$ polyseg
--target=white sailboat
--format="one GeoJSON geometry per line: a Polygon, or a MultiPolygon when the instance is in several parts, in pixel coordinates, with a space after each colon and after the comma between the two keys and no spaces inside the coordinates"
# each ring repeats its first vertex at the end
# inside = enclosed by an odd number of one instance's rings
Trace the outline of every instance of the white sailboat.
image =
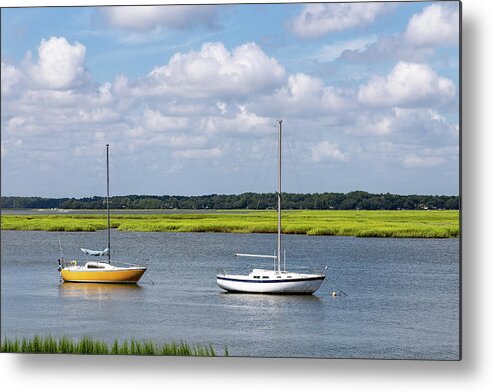
{"type": "Polygon", "coordinates": [[[62,258],[58,259],[58,270],[60,274],[60,279],[65,282],[88,283],[118,283],[135,284],[140,279],[147,269],[147,266],[123,262],[115,262],[111,259],[110,230],[111,226],[110,221],[109,190],[109,146],[107,143],[106,148],[107,184],[107,195],[106,199],[107,209],[107,248],[102,251],[95,251],[81,248],[82,253],[92,256],[107,256],[107,262],[97,261],[88,261],[80,263],[74,260],[66,260],[62,258]]]}
{"type": "MultiPolygon", "coordinates": [[[[273,294],[311,294],[318,290],[325,278],[325,273],[304,273],[287,271],[284,265],[284,271],[281,267],[281,257],[282,253],[281,244],[281,186],[282,148],[282,120],[279,121],[278,142],[278,222],[277,245],[277,253],[273,255],[249,254],[237,253],[235,256],[259,258],[268,258],[276,260],[275,261],[273,270],[263,269],[254,269],[248,275],[223,273],[216,276],[219,287],[227,291],[232,292],[273,294]]],[[[284,264],[286,263],[286,257],[284,257],[284,264]]]]}

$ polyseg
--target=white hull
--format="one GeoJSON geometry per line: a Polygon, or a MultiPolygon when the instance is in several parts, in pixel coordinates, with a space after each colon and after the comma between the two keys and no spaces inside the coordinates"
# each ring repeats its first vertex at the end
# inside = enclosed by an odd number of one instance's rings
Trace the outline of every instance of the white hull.
{"type": "Polygon", "coordinates": [[[273,271],[261,270],[254,270],[250,275],[241,275],[221,274],[217,275],[217,283],[221,289],[231,292],[255,293],[272,294],[311,294],[318,290],[326,276],[322,274],[304,274],[285,272],[278,273],[273,271]]]}
{"type": "MultiPolygon", "coordinates": [[[[273,270],[255,269],[248,275],[222,274],[217,274],[217,283],[221,289],[231,292],[269,294],[311,294],[318,290],[325,278],[325,274],[317,273],[308,274],[284,271],[281,270],[281,260],[282,256],[281,237],[282,232],[281,217],[281,201],[282,189],[281,185],[282,175],[281,171],[282,167],[282,145],[281,141],[282,133],[282,120],[279,121],[278,145],[278,171],[277,214],[278,220],[277,229],[277,251],[275,255],[269,255],[237,253],[236,256],[274,259],[276,265],[273,270]]],[[[284,255],[284,265],[286,265],[286,255],[284,255]]]]}

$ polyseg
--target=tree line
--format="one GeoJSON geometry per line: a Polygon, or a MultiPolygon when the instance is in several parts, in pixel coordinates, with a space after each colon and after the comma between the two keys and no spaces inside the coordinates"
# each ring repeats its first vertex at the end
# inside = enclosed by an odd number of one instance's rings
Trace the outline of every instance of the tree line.
{"type": "MultiPolygon", "coordinates": [[[[284,209],[333,210],[400,210],[434,209],[455,210],[460,208],[460,196],[430,195],[400,195],[387,193],[383,194],[374,194],[362,191],[356,191],[347,193],[318,193],[308,194],[282,193],[282,203],[284,209]]],[[[198,196],[138,195],[114,196],[110,198],[110,206],[114,209],[277,209],[277,193],[245,193],[237,195],[219,195],[215,194],[198,196]]],[[[52,198],[30,197],[1,197],[1,207],[5,209],[20,209],[24,208],[37,209],[101,209],[106,208],[106,198],[98,196],[81,198],[52,198]]]]}

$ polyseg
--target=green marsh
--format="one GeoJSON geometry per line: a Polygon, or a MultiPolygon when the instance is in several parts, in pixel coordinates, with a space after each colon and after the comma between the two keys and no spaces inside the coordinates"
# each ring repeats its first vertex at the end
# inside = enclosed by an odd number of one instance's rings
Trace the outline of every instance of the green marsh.
{"type": "MultiPolygon", "coordinates": [[[[400,210],[396,211],[338,210],[295,210],[282,212],[282,233],[291,234],[345,236],[370,237],[422,238],[447,238],[459,236],[459,212],[455,210],[400,210]]],[[[206,213],[198,213],[130,214],[112,214],[111,227],[123,231],[156,232],[209,232],[232,233],[277,233],[276,211],[262,211],[236,210],[206,213]]],[[[52,215],[2,215],[1,230],[85,231],[106,230],[106,219],[104,214],[54,214],[52,215]]]]}

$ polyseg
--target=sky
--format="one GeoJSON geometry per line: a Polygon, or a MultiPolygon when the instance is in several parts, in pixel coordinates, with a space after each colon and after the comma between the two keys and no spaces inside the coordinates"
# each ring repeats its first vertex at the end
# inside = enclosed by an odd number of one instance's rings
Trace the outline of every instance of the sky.
{"type": "Polygon", "coordinates": [[[2,8],[1,13],[1,195],[6,196],[82,197],[105,194],[105,144],[110,144],[111,194],[192,195],[276,191],[276,139],[278,119],[283,119],[283,191],[300,193],[365,191],[377,193],[458,195],[459,184],[459,3],[455,1],[427,2],[305,3],[224,5],[2,8]]]}

